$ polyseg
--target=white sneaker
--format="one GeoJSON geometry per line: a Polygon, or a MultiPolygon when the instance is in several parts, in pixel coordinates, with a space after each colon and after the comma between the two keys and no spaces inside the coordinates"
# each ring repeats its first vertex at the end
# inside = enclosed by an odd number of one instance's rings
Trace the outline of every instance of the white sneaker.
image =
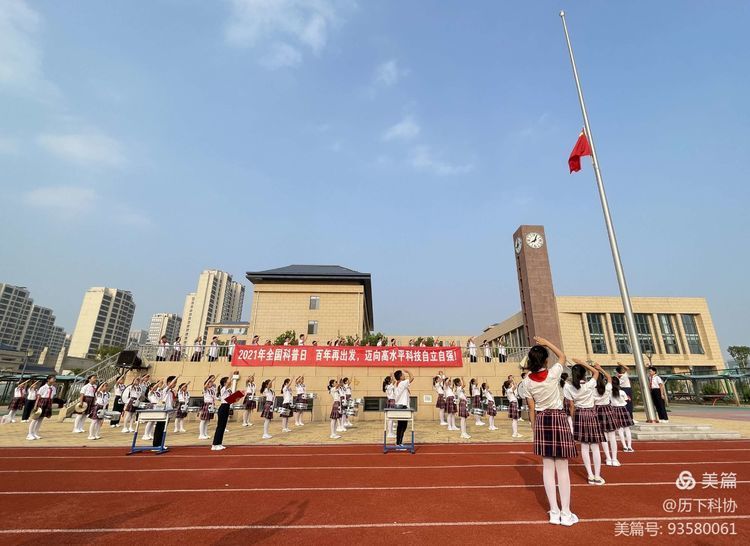
{"type": "Polygon", "coordinates": [[[605,464],[608,466],[614,466],[613,463],[614,462],[610,459],[606,460],[605,464]]]}
{"type": "Polygon", "coordinates": [[[291,429],[287,428],[283,428],[285,429],[282,429],[282,432],[286,433],[291,432],[291,429]]]}
{"type": "Polygon", "coordinates": [[[552,524],[556,525],[560,525],[561,521],[561,516],[560,512],[556,512],[550,511],[549,514],[549,523],[552,524]]]}
{"type": "Polygon", "coordinates": [[[343,427],[339,427],[335,429],[337,430],[335,431],[340,432],[346,432],[347,429],[343,427]]]}
{"type": "Polygon", "coordinates": [[[612,466],[616,467],[620,467],[621,465],[621,464],[617,459],[613,459],[615,460],[612,460],[611,465],[612,466]]]}
{"type": "Polygon", "coordinates": [[[487,429],[493,431],[498,430],[498,427],[491,426],[487,429]]]}
{"type": "Polygon", "coordinates": [[[96,440],[96,437],[92,436],[88,436],[88,440],[96,440]]]}
{"type": "Polygon", "coordinates": [[[71,433],[78,434],[76,433],[81,433],[84,431],[82,430],[75,429],[71,431],[73,432],[71,433]]]}
{"type": "Polygon", "coordinates": [[[117,426],[118,425],[110,424],[110,428],[116,428],[117,426]]]}
{"type": "Polygon", "coordinates": [[[246,426],[251,427],[255,425],[252,423],[248,423],[248,425],[246,426]]]}
{"type": "Polygon", "coordinates": [[[122,432],[123,434],[127,434],[131,432],[130,431],[129,429],[123,429],[122,432]]]}
{"type": "Polygon", "coordinates": [[[35,436],[31,435],[27,435],[26,440],[31,441],[38,439],[35,436]]]}
{"type": "Polygon", "coordinates": [[[480,421],[475,423],[475,426],[484,426],[485,424],[485,423],[480,421]]]}
{"type": "Polygon", "coordinates": [[[212,446],[212,449],[218,451],[226,449],[226,447],[222,445],[215,445],[217,446],[212,446]]]}
{"type": "Polygon", "coordinates": [[[265,433],[262,437],[262,439],[268,439],[272,438],[272,435],[266,434],[265,433]]]}
{"type": "Polygon", "coordinates": [[[567,526],[571,526],[579,522],[577,515],[573,514],[574,513],[564,514],[561,513],[560,518],[560,525],[567,526]]]}
{"type": "Polygon", "coordinates": [[[21,423],[25,423],[29,421],[27,419],[23,419],[22,418],[21,423]]]}
{"type": "Polygon", "coordinates": [[[101,436],[98,435],[96,436],[95,437],[96,440],[101,439],[101,436]]]}
{"type": "Polygon", "coordinates": [[[330,435],[329,438],[332,439],[337,439],[341,438],[341,436],[336,434],[332,435],[330,435]]]}
{"type": "Polygon", "coordinates": [[[633,423],[635,424],[639,424],[639,421],[634,419],[633,418],[633,423]]]}
{"type": "Polygon", "coordinates": [[[34,433],[34,437],[36,440],[40,440],[43,439],[39,436],[35,434],[34,433]]]}
{"type": "Polygon", "coordinates": [[[523,418],[519,417],[518,420],[519,422],[523,422],[524,420],[523,418]]]}
{"type": "Polygon", "coordinates": [[[449,424],[446,422],[440,422],[439,424],[442,426],[446,426],[449,424]]]}
{"type": "Polygon", "coordinates": [[[243,427],[247,427],[250,425],[247,423],[243,423],[242,425],[243,427]]]}
{"type": "Polygon", "coordinates": [[[200,440],[206,440],[210,438],[208,435],[201,435],[197,438],[200,440]]]}
{"type": "Polygon", "coordinates": [[[211,448],[212,451],[216,451],[218,450],[218,446],[214,445],[212,445],[211,448]]]}
{"type": "Polygon", "coordinates": [[[461,438],[465,439],[469,439],[472,437],[466,433],[462,433],[461,436],[461,438]]]}
{"type": "Polygon", "coordinates": [[[113,426],[117,427],[115,428],[120,428],[121,426],[119,423],[113,426]]]}
{"type": "Polygon", "coordinates": [[[660,422],[668,424],[669,422],[669,420],[668,419],[664,420],[660,421],[660,422]]]}

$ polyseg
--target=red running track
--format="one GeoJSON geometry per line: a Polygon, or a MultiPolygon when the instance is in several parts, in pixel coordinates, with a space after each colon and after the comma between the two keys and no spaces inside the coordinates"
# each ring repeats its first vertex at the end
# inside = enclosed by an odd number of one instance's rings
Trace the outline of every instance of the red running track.
{"type": "Polygon", "coordinates": [[[141,454],[128,457],[121,448],[4,449],[0,458],[0,507],[4,516],[0,525],[0,544],[130,544],[146,540],[160,545],[177,543],[268,544],[305,541],[312,544],[372,544],[386,540],[406,544],[479,541],[494,543],[509,540],[523,545],[549,539],[568,544],[639,542],[734,544],[747,543],[750,538],[750,441],[711,442],[639,442],[636,453],[620,453],[621,467],[603,467],[607,486],[588,486],[580,460],[571,461],[572,506],[582,522],[570,528],[548,525],[539,458],[531,453],[531,444],[420,445],[416,454],[392,453],[384,456],[377,446],[233,447],[217,454],[204,448],[175,448],[165,455],[141,454]],[[703,488],[700,483],[704,473],[735,473],[736,489],[703,488]],[[685,523],[701,523],[702,531],[737,532],[733,535],[676,535],[685,523]],[[675,479],[686,469],[700,482],[693,490],[679,491],[675,479]],[[664,504],[670,500],[690,499],[691,512],[666,512],[664,504]],[[646,537],[627,538],[614,533],[637,528],[642,523],[646,537]],[[709,508],[709,500],[724,500],[721,509],[709,508]]]}

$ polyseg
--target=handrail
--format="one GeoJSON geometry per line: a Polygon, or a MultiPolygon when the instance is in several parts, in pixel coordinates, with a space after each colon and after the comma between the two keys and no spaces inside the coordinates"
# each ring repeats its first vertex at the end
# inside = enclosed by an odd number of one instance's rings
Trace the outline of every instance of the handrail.
{"type": "Polygon", "coordinates": [[[70,385],[67,395],[66,406],[79,400],[80,391],[86,382],[86,378],[92,375],[97,375],[100,383],[108,383],[117,377],[119,373],[119,368],[117,365],[120,353],[117,353],[97,363],[79,374],[80,380],[77,380],[70,385]]]}

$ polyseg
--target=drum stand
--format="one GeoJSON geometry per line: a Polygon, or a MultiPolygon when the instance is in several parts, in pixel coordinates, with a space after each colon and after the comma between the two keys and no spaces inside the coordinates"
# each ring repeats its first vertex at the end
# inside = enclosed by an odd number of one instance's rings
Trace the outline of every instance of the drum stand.
{"type": "Polygon", "coordinates": [[[175,412],[161,409],[146,409],[142,410],[137,410],[137,416],[136,429],[134,434],[130,452],[127,455],[145,451],[151,451],[157,454],[161,454],[167,452],[169,448],[165,447],[169,421],[170,416],[175,412]],[[137,446],[139,427],[142,422],[152,422],[156,423],[160,422],[164,422],[164,432],[161,439],[161,444],[158,446],[137,446]]]}
{"type": "Polygon", "coordinates": [[[415,452],[414,419],[415,410],[408,408],[384,408],[384,415],[383,450],[384,454],[390,451],[410,451],[413,455],[415,452]],[[388,445],[387,437],[389,426],[389,420],[402,421],[409,421],[411,424],[411,444],[407,443],[400,447],[393,445],[388,445]]]}

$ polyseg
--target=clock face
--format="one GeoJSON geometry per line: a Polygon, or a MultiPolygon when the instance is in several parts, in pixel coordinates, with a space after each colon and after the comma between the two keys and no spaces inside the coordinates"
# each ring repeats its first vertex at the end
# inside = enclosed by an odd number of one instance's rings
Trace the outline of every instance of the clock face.
{"type": "Polygon", "coordinates": [[[519,255],[522,249],[522,241],[520,237],[516,237],[514,243],[515,252],[519,255]]]}
{"type": "Polygon", "coordinates": [[[542,247],[544,243],[543,237],[539,234],[535,232],[531,232],[526,235],[526,242],[528,246],[532,248],[537,249],[542,247]]]}

